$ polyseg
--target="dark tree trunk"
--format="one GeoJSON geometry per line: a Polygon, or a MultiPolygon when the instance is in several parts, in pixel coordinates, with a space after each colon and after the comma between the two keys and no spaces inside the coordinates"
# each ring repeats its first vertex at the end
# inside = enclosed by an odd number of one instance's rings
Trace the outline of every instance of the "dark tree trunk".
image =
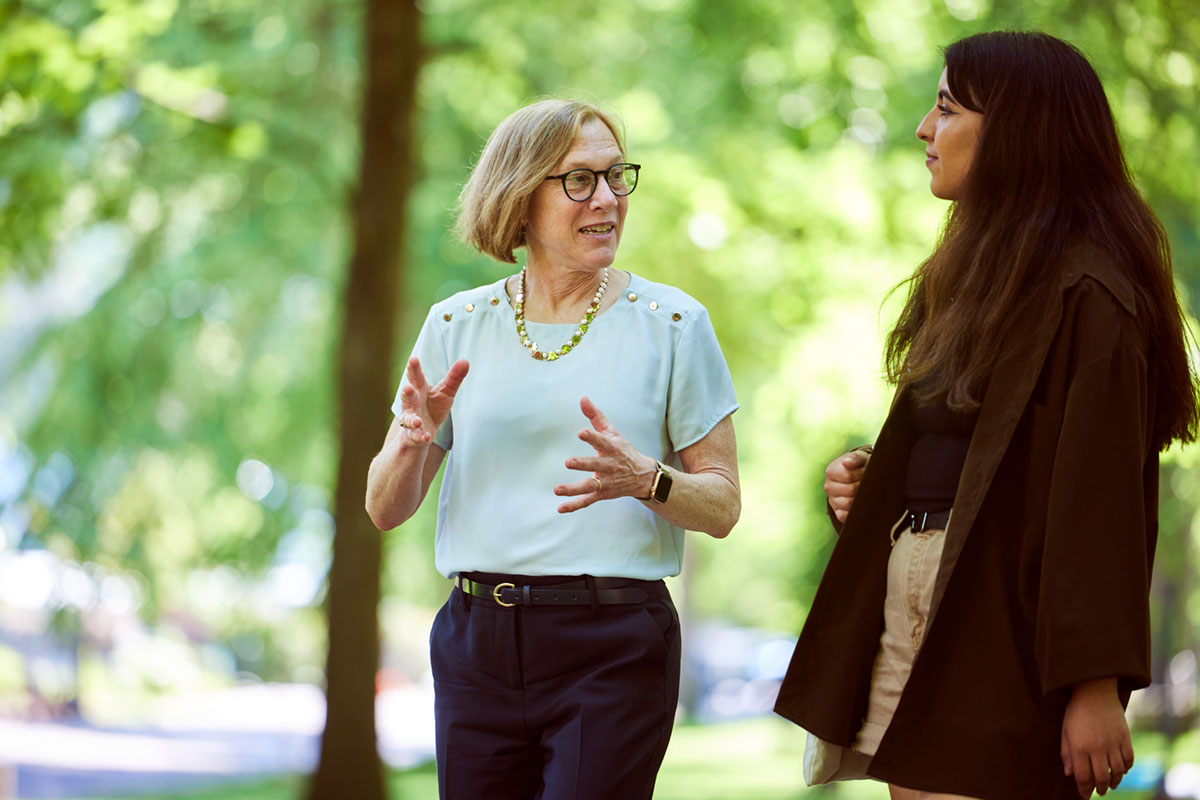
{"type": "Polygon", "coordinates": [[[354,245],[344,297],[339,370],[339,429],[340,452],[334,505],[336,527],[328,595],[327,718],[319,764],[308,789],[309,800],[382,800],[387,794],[376,742],[375,691],[379,654],[378,611],[382,549],[381,538],[364,511],[366,469],[385,436],[390,401],[397,298],[404,248],[407,192],[412,176],[412,141],[416,76],[419,68],[418,13],[414,0],[367,0],[364,35],[365,61],[360,174],[353,202],[354,245]]]}

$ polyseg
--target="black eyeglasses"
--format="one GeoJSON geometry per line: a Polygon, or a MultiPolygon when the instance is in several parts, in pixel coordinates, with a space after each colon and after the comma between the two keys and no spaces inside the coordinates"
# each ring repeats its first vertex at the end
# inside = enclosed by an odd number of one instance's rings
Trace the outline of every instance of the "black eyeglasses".
{"type": "Polygon", "coordinates": [[[640,165],[629,163],[621,163],[610,166],[607,170],[599,171],[583,168],[576,169],[557,175],[549,175],[545,180],[557,179],[561,181],[565,193],[572,201],[583,202],[592,197],[598,185],[598,177],[603,175],[613,194],[617,196],[626,196],[633,192],[636,187],[640,165]]]}

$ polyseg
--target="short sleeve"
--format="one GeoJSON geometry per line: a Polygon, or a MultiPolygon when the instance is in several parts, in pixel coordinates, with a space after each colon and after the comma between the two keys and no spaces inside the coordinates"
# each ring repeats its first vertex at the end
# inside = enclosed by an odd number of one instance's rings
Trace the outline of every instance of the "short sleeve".
{"type": "Polygon", "coordinates": [[[667,406],[667,427],[672,447],[676,453],[704,438],[715,425],[738,408],[731,376],[722,354],[706,309],[700,308],[690,319],[680,336],[673,359],[667,406]]]}
{"type": "MultiPolygon", "coordinates": [[[[425,320],[411,354],[418,357],[426,380],[431,384],[435,384],[445,376],[449,368],[448,358],[436,308],[431,310],[425,320]]],[[[453,441],[453,409],[450,414],[439,427],[433,443],[445,450],[449,450],[453,441]]],[[[402,377],[391,410],[397,417],[401,412],[401,392],[407,381],[407,377],[402,377]]]]}
{"type": "Polygon", "coordinates": [[[1079,369],[1068,390],[1050,484],[1036,626],[1036,654],[1044,693],[1091,679],[1118,676],[1126,689],[1144,686],[1149,682],[1149,586],[1153,542],[1146,518],[1144,480],[1149,454],[1147,365],[1144,356],[1133,348],[1121,347],[1079,369]]]}

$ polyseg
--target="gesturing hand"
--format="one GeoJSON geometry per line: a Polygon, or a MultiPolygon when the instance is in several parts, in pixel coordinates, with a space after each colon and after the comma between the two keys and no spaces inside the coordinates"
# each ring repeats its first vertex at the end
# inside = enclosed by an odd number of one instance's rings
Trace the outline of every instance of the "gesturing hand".
{"type": "Polygon", "coordinates": [[[847,517],[870,456],[869,454],[861,450],[855,450],[844,454],[830,463],[825,470],[825,478],[824,489],[830,505],[839,521],[844,522],[847,517]]]}
{"type": "Polygon", "coordinates": [[[1065,774],[1074,777],[1080,796],[1085,799],[1091,797],[1093,788],[1101,795],[1118,786],[1124,774],[1132,767],[1134,756],[1129,731],[1117,693],[1116,678],[1080,682],[1074,686],[1064,717],[1061,740],[1061,754],[1065,774]]]}
{"type": "Polygon", "coordinates": [[[593,428],[580,430],[579,438],[593,447],[596,452],[596,457],[574,457],[566,459],[565,466],[569,469],[593,473],[593,477],[574,483],[555,486],[554,494],[578,498],[561,504],[558,508],[559,513],[569,513],[586,507],[599,500],[627,496],[642,499],[648,497],[656,468],[653,459],[639,453],[611,424],[599,409],[585,395],[580,402],[580,409],[593,428]]]}
{"type": "Polygon", "coordinates": [[[417,356],[409,358],[406,370],[407,383],[403,387],[401,393],[401,413],[398,417],[401,426],[405,428],[405,435],[401,442],[403,446],[427,446],[436,434],[438,428],[448,415],[457,392],[469,369],[469,363],[463,358],[452,364],[443,379],[433,386],[429,386],[417,356]]]}

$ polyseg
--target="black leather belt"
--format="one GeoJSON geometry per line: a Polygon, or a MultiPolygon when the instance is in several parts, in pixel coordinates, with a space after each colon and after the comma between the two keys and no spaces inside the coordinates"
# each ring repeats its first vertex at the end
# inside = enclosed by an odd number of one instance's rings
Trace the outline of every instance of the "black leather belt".
{"type": "MultiPolygon", "coordinates": [[[[456,587],[474,597],[490,599],[502,607],[549,605],[590,605],[593,601],[586,580],[581,580],[543,586],[519,585],[509,582],[504,582],[492,585],[477,582],[458,574],[455,578],[456,587]]],[[[637,588],[637,584],[645,585],[649,582],[610,578],[595,578],[595,602],[602,605],[644,603],[649,594],[645,589],[637,588]]]]}
{"type": "Polygon", "coordinates": [[[937,512],[909,512],[905,527],[917,533],[927,530],[945,530],[950,519],[951,509],[937,512]]]}

